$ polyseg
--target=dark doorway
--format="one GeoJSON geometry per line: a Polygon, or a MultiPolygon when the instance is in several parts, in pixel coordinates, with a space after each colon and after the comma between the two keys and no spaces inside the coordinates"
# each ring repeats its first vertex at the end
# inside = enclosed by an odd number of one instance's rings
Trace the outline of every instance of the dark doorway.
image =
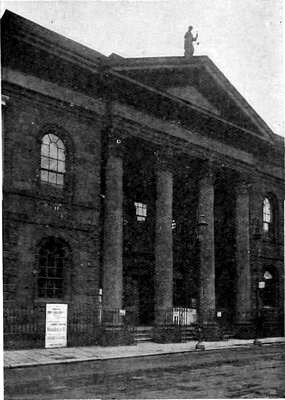
{"type": "Polygon", "coordinates": [[[149,325],[153,323],[154,319],[154,282],[152,272],[152,268],[148,268],[144,265],[144,273],[139,276],[138,284],[139,290],[139,324],[144,325],[149,325]]]}
{"type": "Polygon", "coordinates": [[[230,330],[233,326],[235,315],[235,306],[236,290],[235,286],[236,278],[235,249],[235,197],[232,192],[232,183],[234,179],[229,172],[224,170],[217,178],[215,186],[215,209],[214,213],[215,217],[215,280],[216,302],[217,317],[224,330],[230,330]]]}
{"type": "Polygon", "coordinates": [[[124,307],[132,318],[132,322],[136,325],[151,325],[154,320],[154,287],[153,264],[146,262],[139,262],[129,260],[126,264],[124,280],[124,307]]]}
{"type": "Polygon", "coordinates": [[[155,218],[156,178],[153,167],[155,165],[153,152],[143,142],[133,141],[129,140],[126,144],[127,151],[124,161],[124,179],[123,183],[124,191],[124,221],[123,232],[124,246],[123,253],[124,275],[124,306],[129,314],[132,314],[132,320],[135,325],[152,325],[154,317],[154,252],[155,218]]]}

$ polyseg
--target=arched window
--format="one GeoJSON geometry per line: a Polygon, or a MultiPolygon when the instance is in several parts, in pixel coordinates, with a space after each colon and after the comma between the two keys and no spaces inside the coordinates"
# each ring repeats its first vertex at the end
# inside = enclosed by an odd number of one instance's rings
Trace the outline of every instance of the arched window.
{"type": "Polygon", "coordinates": [[[47,238],[42,244],[39,249],[38,282],[38,296],[42,298],[64,298],[64,281],[69,258],[69,251],[66,245],[62,240],[54,238],[47,238]]]}
{"type": "Polygon", "coordinates": [[[265,285],[263,291],[263,306],[266,307],[273,307],[277,306],[278,300],[278,275],[276,269],[273,267],[267,267],[269,268],[264,268],[263,279],[264,277],[265,285]]]}
{"type": "Polygon", "coordinates": [[[272,203],[268,197],[265,197],[263,201],[263,231],[266,233],[272,233],[273,221],[272,207],[272,203]]]}
{"type": "Polygon", "coordinates": [[[65,151],[65,147],[62,140],[59,137],[52,133],[47,133],[49,134],[44,135],[41,142],[41,182],[49,184],[54,186],[58,188],[62,188],[64,184],[64,175],[66,170],[65,165],[66,156],[65,151]]]}

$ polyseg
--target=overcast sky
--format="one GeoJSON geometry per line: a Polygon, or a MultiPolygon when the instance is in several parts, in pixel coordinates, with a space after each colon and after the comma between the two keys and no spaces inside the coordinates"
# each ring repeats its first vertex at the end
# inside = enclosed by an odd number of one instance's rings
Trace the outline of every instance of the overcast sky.
{"type": "Polygon", "coordinates": [[[282,29],[283,31],[282,8],[282,0],[193,0],[181,1],[177,0],[159,1],[48,1],[5,1],[1,0],[1,14],[8,9],[43,26],[88,46],[106,55],[114,52],[126,57],[168,56],[183,55],[183,38],[189,24],[199,32],[199,44],[195,50],[195,55],[208,55],[212,60],[270,127],[274,132],[284,136],[284,107],[283,103],[284,91],[282,29]]]}

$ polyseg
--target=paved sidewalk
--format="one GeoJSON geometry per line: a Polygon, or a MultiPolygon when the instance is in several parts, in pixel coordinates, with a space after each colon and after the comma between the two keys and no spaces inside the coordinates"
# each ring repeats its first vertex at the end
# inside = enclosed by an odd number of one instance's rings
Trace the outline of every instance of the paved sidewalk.
{"type": "MultiPolygon", "coordinates": [[[[147,356],[163,354],[178,353],[197,351],[195,348],[198,341],[190,341],[183,343],[178,343],[162,344],[151,342],[147,342],[126,346],[104,347],[98,346],[66,348],[50,349],[39,349],[8,351],[4,351],[4,368],[13,368],[53,364],[60,364],[87,361],[147,356]]],[[[233,348],[243,346],[248,346],[253,345],[253,339],[247,340],[232,339],[228,340],[211,342],[202,342],[206,350],[216,350],[226,348],[233,348]]],[[[259,340],[262,344],[285,343],[285,337],[278,337],[274,338],[264,338],[259,340]]]]}

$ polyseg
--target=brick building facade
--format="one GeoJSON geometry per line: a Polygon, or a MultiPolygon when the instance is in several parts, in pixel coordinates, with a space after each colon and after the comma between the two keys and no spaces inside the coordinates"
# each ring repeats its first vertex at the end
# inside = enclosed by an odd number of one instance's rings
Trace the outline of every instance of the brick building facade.
{"type": "Polygon", "coordinates": [[[153,340],[165,341],[180,340],[187,327],[195,338],[198,325],[205,339],[231,334],[240,337],[254,337],[257,326],[261,335],[283,335],[284,297],[284,142],[274,134],[211,61],[205,56],[126,59],[114,54],[108,57],[45,29],[10,12],[5,12],[2,21],[2,105],[4,157],[3,204],[4,233],[3,253],[4,317],[6,346],[42,345],[44,334],[44,311],[46,303],[67,303],[69,307],[68,344],[131,343],[138,326],[150,326],[153,340]]]}

